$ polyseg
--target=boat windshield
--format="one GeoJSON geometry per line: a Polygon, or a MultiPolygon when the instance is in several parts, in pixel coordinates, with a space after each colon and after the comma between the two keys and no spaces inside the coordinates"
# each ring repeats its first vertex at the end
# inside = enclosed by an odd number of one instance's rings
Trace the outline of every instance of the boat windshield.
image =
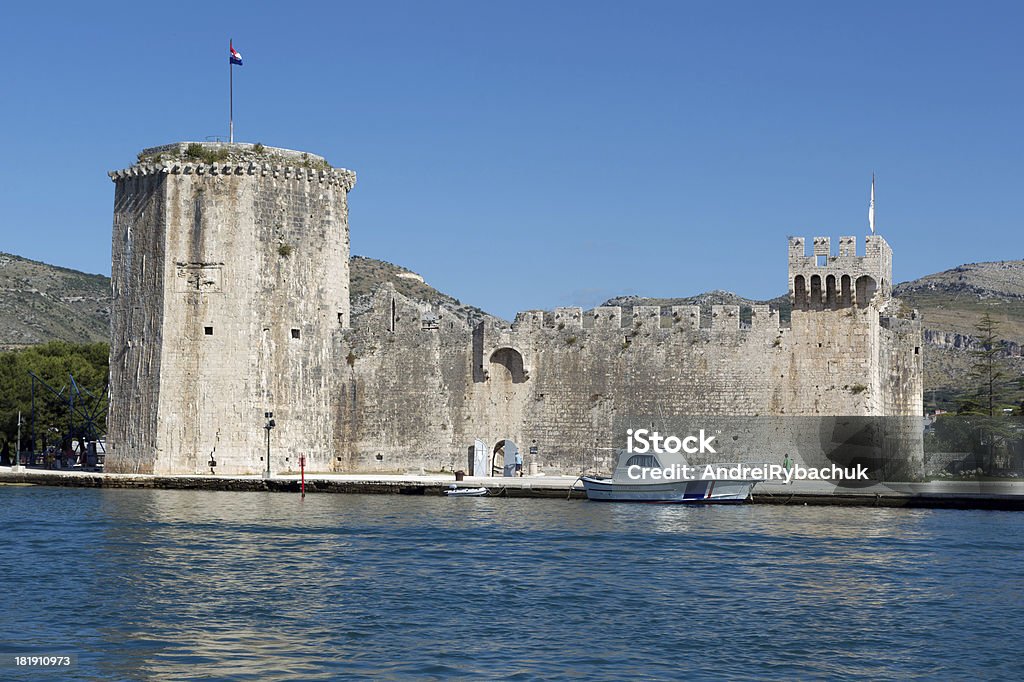
{"type": "Polygon", "coordinates": [[[656,457],[652,455],[632,455],[627,461],[625,465],[627,467],[638,466],[642,468],[656,468],[660,466],[656,457]]]}

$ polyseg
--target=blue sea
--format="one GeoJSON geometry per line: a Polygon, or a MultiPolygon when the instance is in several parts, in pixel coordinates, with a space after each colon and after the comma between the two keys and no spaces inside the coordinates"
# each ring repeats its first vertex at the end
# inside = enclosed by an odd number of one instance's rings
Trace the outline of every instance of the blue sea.
{"type": "Polygon", "coordinates": [[[1024,673],[1020,639],[1024,624],[1024,514],[1005,512],[748,505],[693,507],[611,504],[558,500],[341,495],[147,490],[109,490],[0,486],[0,679],[161,680],[325,680],[358,678],[661,679],[1019,679],[1024,673]],[[75,665],[60,671],[17,669],[9,661],[13,654],[75,655],[75,665]]]}

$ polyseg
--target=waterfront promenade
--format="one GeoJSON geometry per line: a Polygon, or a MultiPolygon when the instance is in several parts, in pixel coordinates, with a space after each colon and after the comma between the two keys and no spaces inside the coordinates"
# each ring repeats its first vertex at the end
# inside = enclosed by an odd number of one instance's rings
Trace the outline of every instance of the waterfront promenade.
{"type": "MultiPolygon", "coordinates": [[[[753,491],[752,502],[762,504],[962,508],[1024,510],[1024,481],[961,480],[908,483],[872,483],[856,486],[839,486],[823,481],[796,481],[788,485],[767,482],[758,484],[753,491]]],[[[297,493],[300,489],[300,475],[292,473],[274,475],[268,479],[261,476],[115,474],[89,471],[24,468],[16,472],[10,467],[0,467],[0,485],[38,485],[72,487],[190,489],[297,493]]],[[[361,474],[306,473],[306,493],[338,493],[440,495],[456,482],[453,473],[361,474]]],[[[577,499],[586,498],[576,476],[466,477],[456,484],[462,487],[487,487],[493,496],[577,499]]]]}

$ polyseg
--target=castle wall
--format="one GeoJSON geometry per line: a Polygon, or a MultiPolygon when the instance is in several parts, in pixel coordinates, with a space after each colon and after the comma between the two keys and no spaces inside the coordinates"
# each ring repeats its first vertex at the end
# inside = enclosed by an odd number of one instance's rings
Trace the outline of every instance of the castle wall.
{"type": "MultiPolygon", "coordinates": [[[[349,432],[354,451],[375,450],[383,458],[369,463],[364,455],[349,458],[354,469],[467,468],[467,447],[478,437],[491,448],[507,437],[526,453],[532,445],[539,450],[535,460],[548,471],[565,473],[608,466],[614,444],[622,445],[624,425],[655,428],[683,417],[701,417],[706,424],[725,423],[724,416],[792,417],[778,437],[793,444],[795,456],[820,457],[821,441],[836,437],[831,433],[800,433],[809,422],[798,419],[831,416],[919,415],[921,410],[920,357],[912,350],[921,343],[918,321],[882,319],[880,309],[888,300],[878,295],[870,306],[794,311],[790,328],[780,328],[777,312],[756,305],[749,325],[741,324],[739,306],[713,306],[710,325],[702,325],[698,306],[681,306],[665,311],[656,307],[578,309],[521,312],[511,326],[488,321],[474,331],[453,328],[446,335],[422,329],[417,305],[389,290],[378,293],[370,323],[346,334],[346,345],[360,349],[351,369],[365,398],[352,409],[364,419],[349,432]],[[392,305],[400,311],[400,323],[392,328],[388,319],[392,305]]],[[[763,456],[773,444],[763,439],[749,444],[763,456]]]]}
{"type": "Polygon", "coordinates": [[[104,465],[110,470],[134,473],[152,471],[158,454],[159,397],[164,326],[163,322],[165,234],[166,177],[162,175],[133,175],[116,184],[112,245],[112,275],[110,379],[108,427],[108,452],[104,465]]]}
{"type": "MultiPolygon", "coordinates": [[[[112,469],[178,473],[209,472],[208,459],[215,458],[218,473],[258,473],[265,469],[265,411],[273,411],[276,426],[271,435],[272,471],[294,470],[303,454],[312,470],[328,470],[338,465],[338,374],[344,363],[337,336],[348,320],[348,241],[346,195],[355,180],[351,172],[238,161],[208,164],[173,160],[139,165],[112,175],[127,205],[144,199],[154,211],[145,215],[116,210],[115,229],[128,236],[119,255],[126,263],[146,263],[152,278],[120,277],[115,319],[126,310],[143,310],[145,318],[161,319],[160,365],[137,372],[111,371],[111,414],[130,414],[133,408],[125,403],[137,391],[149,397],[141,408],[150,419],[111,430],[112,469]],[[160,194],[137,196],[146,183],[160,185],[160,194]]],[[[111,350],[112,360],[125,351],[130,359],[138,329],[128,316],[123,335],[117,322],[111,350]]]]}

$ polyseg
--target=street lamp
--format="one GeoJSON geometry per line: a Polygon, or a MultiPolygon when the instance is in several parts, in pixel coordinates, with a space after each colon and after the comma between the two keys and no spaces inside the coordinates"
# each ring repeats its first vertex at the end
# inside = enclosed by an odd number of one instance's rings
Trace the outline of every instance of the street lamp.
{"type": "Polygon", "coordinates": [[[273,418],[273,412],[269,411],[264,413],[267,421],[264,427],[266,431],[266,469],[265,478],[270,478],[271,474],[270,457],[270,437],[271,431],[276,425],[275,421],[273,418]]]}
{"type": "Polygon", "coordinates": [[[12,472],[18,472],[23,471],[20,458],[21,452],[21,438],[22,416],[20,409],[18,412],[17,431],[17,444],[15,450],[15,456],[12,468],[12,472]]]}

